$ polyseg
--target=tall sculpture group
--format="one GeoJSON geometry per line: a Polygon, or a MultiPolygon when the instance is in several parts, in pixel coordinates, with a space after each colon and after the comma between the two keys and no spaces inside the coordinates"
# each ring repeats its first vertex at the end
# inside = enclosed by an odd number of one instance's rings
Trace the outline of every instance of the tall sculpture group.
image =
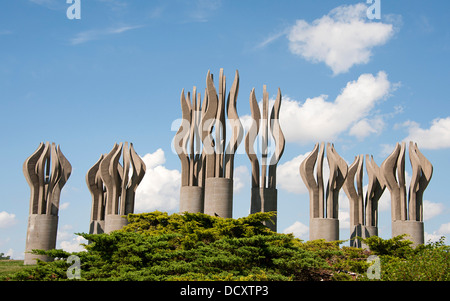
{"type": "MultiPolygon", "coordinates": [[[[239,73],[236,71],[234,80],[226,100],[226,79],[221,68],[218,83],[218,93],[214,83],[213,75],[209,72],[206,77],[206,88],[202,104],[201,95],[194,86],[192,96],[192,101],[189,91],[186,98],[183,88],[181,96],[182,123],[174,139],[174,145],[181,162],[182,170],[180,196],[180,212],[200,212],[226,218],[232,218],[233,202],[233,189],[234,157],[237,149],[243,138],[243,128],[237,113],[236,104],[239,88],[239,73]],[[225,121],[225,114],[230,125],[231,137],[227,145],[227,129],[225,121]]],[[[253,123],[245,139],[245,148],[252,165],[252,184],[251,213],[277,211],[276,172],[276,166],[284,150],[284,138],[278,122],[281,102],[281,91],[279,90],[270,118],[270,125],[268,115],[268,94],[264,85],[263,98],[263,115],[262,119],[253,88],[250,97],[250,104],[252,112],[253,123]],[[262,129],[262,149],[261,182],[259,162],[253,146],[260,128],[260,122],[262,129]],[[268,163],[268,132],[269,126],[277,147],[268,163]]],[[[276,230],[276,217],[268,225],[271,229],[276,230]]]]}
{"type": "MultiPolygon", "coordinates": [[[[351,246],[362,247],[360,239],[378,234],[378,201],[387,187],[391,194],[392,218],[392,235],[408,234],[415,245],[424,243],[423,212],[423,194],[432,176],[433,168],[414,143],[409,143],[409,155],[412,168],[412,176],[408,198],[406,194],[405,171],[405,143],[397,144],[394,150],[378,168],[372,156],[366,155],[366,167],[368,178],[367,193],[363,193],[363,175],[364,155],[358,155],[350,166],[337,153],[333,144],[316,143],[311,153],[300,164],[300,174],[309,192],[310,204],[310,239],[339,240],[339,192],[342,187],[350,202],[350,216],[351,246]],[[325,151],[330,173],[325,187],[323,176],[323,164],[325,151]]],[[[208,71],[203,99],[194,85],[192,94],[182,91],[180,99],[182,115],[181,125],[174,138],[174,146],[181,162],[180,212],[199,212],[231,219],[233,210],[233,187],[234,159],[236,151],[244,136],[244,131],[235,106],[239,90],[239,74],[237,70],[230,90],[226,98],[226,78],[221,68],[217,88],[212,74],[208,71]],[[227,128],[232,133],[227,145],[227,128]],[[230,126],[226,126],[225,114],[230,126]]],[[[127,224],[126,215],[134,212],[135,192],[145,173],[145,164],[135,151],[131,143],[116,144],[109,153],[101,155],[99,159],[86,173],[86,183],[92,197],[90,232],[94,234],[107,233],[120,229],[127,224]]],[[[61,190],[71,174],[72,167],[55,143],[40,143],[38,149],[24,162],[23,171],[31,190],[29,216],[26,245],[25,264],[34,264],[37,258],[47,261],[52,259],[45,256],[30,254],[33,249],[54,249],[56,245],[59,203],[61,190]]],[[[245,149],[252,168],[250,213],[277,211],[276,169],[285,147],[285,139],[279,123],[279,116],[282,97],[280,88],[269,117],[269,95],[264,84],[261,110],[256,97],[255,88],[251,91],[249,100],[252,119],[252,123],[245,137],[245,149]],[[255,141],[260,136],[260,160],[254,147],[255,141]],[[269,130],[274,143],[269,147],[269,130]],[[269,157],[269,149],[274,153],[269,157]]],[[[265,225],[273,231],[277,230],[277,216],[265,225]]]]}

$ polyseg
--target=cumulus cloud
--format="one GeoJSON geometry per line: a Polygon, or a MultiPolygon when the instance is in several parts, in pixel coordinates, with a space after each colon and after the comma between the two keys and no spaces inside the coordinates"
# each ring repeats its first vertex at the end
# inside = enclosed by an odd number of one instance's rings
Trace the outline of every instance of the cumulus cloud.
{"type": "Polygon", "coordinates": [[[347,72],[353,65],[368,63],[372,55],[372,47],[379,46],[384,44],[394,35],[394,28],[392,24],[387,24],[380,22],[372,22],[368,19],[366,14],[367,8],[364,4],[360,3],[355,5],[346,5],[340,6],[330,11],[327,15],[315,20],[310,24],[304,20],[297,20],[295,25],[291,29],[288,35],[290,51],[312,62],[323,62],[330,67],[335,75],[341,73],[347,72]]]}
{"type": "Polygon", "coordinates": [[[277,170],[277,185],[279,189],[283,189],[289,192],[295,193],[297,194],[308,193],[308,191],[302,180],[299,172],[299,168],[302,161],[306,158],[309,153],[305,154],[302,154],[282,164],[278,165],[277,170]]]}
{"type": "MultiPolygon", "coordinates": [[[[307,152],[296,157],[282,164],[278,165],[277,170],[277,185],[279,189],[283,189],[289,192],[298,194],[309,193],[300,175],[300,171],[299,170],[301,162],[311,153],[307,152]]],[[[329,168],[326,162],[326,155],[324,159],[323,170],[323,178],[325,187],[329,178],[329,168]]],[[[316,167],[313,173],[316,174],[316,167]]]]}
{"type": "Polygon", "coordinates": [[[167,169],[164,165],[165,161],[166,161],[164,152],[161,148],[152,153],[147,154],[142,158],[146,166],[146,171],[145,175],[137,189],[135,201],[135,208],[136,212],[147,212],[156,210],[165,211],[175,210],[179,204],[179,200],[181,173],[177,170],[167,169]]]}
{"type": "Polygon", "coordinates": [[[11,214],[4,211],[0,212],[0,229],[3,228],[7,228],[12,226],[16,223],[15,214],[11,214]]]}
{"type": "Polygon", "coordinates": [[[283,97],[283,102],[280,112],[280,123],[287,142],[298,142],[303,143],[310,142],[334,140],[340,134],[349,130],[349,134],[362,138],[373,132],[377,133],[380,132],[384,124],[381,118],[375,122],[370,122],[367,118],[377,103],[389,96],[391,89],[391,85],[385,72],[381,71],[375,76],[371,74],[363,74],[355,81],[348,82],[334,101],[327,101],[328,95],[323,95],[308,99],[303,103],[293,100],[288,97],[283,97]]]}
{"type": "Polygon", "coordinates": [[[309,235],[309,227],[299,221],[296,221],[295,223],[290,226],[285,229],[284,229],[282,233],[289,234],[291,233],[296,237],[300,239],[306,240],[309,235]]]}
{"type": "Polygon", "coordinates": [[[429,220],[442,213],[445,207],[444,204],[440,203],[436,203],[426,200],[424,200],[423,203],[423,217],[424,221],[429,220]]]}
{"type": "Polygon", "coordinates": [[[362,140],[368,136],[372,134],[380,134],[383,129],[385,125],[384,121],[383,120],[380,116],[377,116],[376,118],[370,119],[365,118],[359,121],[352,126],[349,132],[349,135],[355,136],[358,140],[362,140]]]}
{"type": "Polygon", "coordinates": [[[450,117],[445,118],[439,118],[432,120],[430,128],[426,129],[421,128],[417,122],[412,121],[408,121],[402,124],[408,128],[409,135],[403,141],[412,141],[416,142],[421,149],[441,149],[450,148],[450,117]]]}
{"type": "Polygon", "coordinates": [[[233,187],[233,193],[239,193],[245,186],[249,187],[250,181],[250,174],[249,169],[245,166],[239,166],[234,168],[233,187]]]}

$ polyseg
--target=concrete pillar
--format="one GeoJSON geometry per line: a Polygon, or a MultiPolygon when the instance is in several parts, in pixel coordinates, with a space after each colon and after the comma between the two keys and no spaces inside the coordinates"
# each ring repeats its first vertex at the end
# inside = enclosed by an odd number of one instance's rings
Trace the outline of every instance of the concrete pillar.
{"type": "Polygon", "coordinates": [[[103,221],[92,220],[90,224],[90,229],[89,233],[92,234],[101,234],[105,232],[105,223],[104,219],[103,221]]]}
{"type": "Polygon", "coordinates": [[[128,224],[127,216],[126,216],[110,214],[105,216],[105,224],[104,231],[105,233],[109,233],[113,231],[122,229],[122,228],[128,224]]]}
{"type": "Polygon", "coordinates": [[[179,209],[180,213],[186,212],[193,213],[203,213],[204,209],[203,187],[195,186],[182,186],[180,190],[180,205],[179,209]]]}
{"type": "Polygon", "coordinates": [[[339,220],[331,218],[311,218],[309,226],[310,229],[309,240],[325,239],[327,241],[334,241],[339,240],[339,220]]]}
{"type": "Polygon", "coordinates": [[[420,221],[402,220],[393,220],[392,223],[392,235],[393,237],[404,234],[409,235],[404,238],[413,242],[413,248],[420,244],[424,244],[424,223],[420,221]]]}
{"type": "Polygon", "coordinates": [[[204,213],[213,216],[217,215],[217,216],[225,218],[232,218],[233,204],[233,179],[225,178],[207,178],[205,181],[205,188],[204,209],[204,213]]]}
{"type": "Polygon", "coordinates": [[[58,222],[58,216],[42,214],[29,214],[26,244],[26,248],[25,252],[24,265],[31,265],[36,264],[36,259],[48,262],[53,260],[53,258],[43,255],[36,255],[28,253],[34,249],[48,250],[55,249],[56,245],[56,241],[58,222]]]}
{"type": "Polygon", "coordinates": [[[351,230],[350,239],[350,246],[352,247],[363,248],[368,249],[368,246],[363,243],[360,239],[357,239],[357,237],[360,237],[364,239],[373,236],[378,236],[378,228],[374,226],[367,226],[360,224],[353,226],[353,229],[351,230]]]}
{"type": "MultiPolygon", "coordinates": [[[[258,188],[256,187],[251,189],[251,208],[250,212],[251,214],[259,212],[266,212],[277,211],[277,189],[273,188],[258,188]]],[[[277,218],[275,215],[272,219],[273,223],[268,221],[264,223],[268,228],[275,232],[277,231],[277,218]]]]}

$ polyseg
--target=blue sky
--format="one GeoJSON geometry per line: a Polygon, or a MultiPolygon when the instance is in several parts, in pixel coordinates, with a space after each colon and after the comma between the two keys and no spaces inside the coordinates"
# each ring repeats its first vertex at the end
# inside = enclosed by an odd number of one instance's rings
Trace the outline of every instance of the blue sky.
{"type": "MultiPolygon", "coordinates": [[[[237,108],[243,120],[250,117],[249,96],[254,87],[259,101],[262,97],[262,88],[265,83],[272,100],[279,86],[283,95],[280,123],[286,137],[286,147],[278,169],[278,232],[291,232],[303,239],[308,240],[309,196],[298,172],[299,163],[318,141],[333,142],[338,153],[350,164],[357,154],[371,154],[379,166],[398,142],[413,140],[434,166],[433,177],[424,195],[424,207],[426,239],[437,240],[441,235],[450,236],[450,199],[446,190],[448,183],[450,136],[450,34],[449,3],[443,1],[381,0],[380,20],[367,18],[367,1],[207,1],[81,0],[81,19],[68,19],[66,12],[70,5],[64,0],[17,0],[0,3],[0,111],[2,171],[0,175],[0,251],[18,259],[23,258],[29,206],[29,188],[22,172],[22,164],[43,141],[57,142],[73,167],[72,174],[62,192],[57,247],[73,251],[82,241],[72,233],[89,231],[91,198],[85,182],[85,174],[102,153],[110,152],[115,142],[130,141],[147,164],[147,173],[138,190],[136,201],[136,212],[160,211],[177,212],[180,181],[180,161],[170,146],[177,129],[173,122],[181,117],[180,90],[192,91],[193,85],[203,92],[208,69],[215,75],[223,68],[230,88],[236,68],[241,76],[237,108]]],[[[242,143],[235,160],[234,217],[247,216],[250,205],[250,164],[242,143]]],[[[391,235],[389,190],[386,190],[380,202],[379,234],[386,239],[391,235]]],[[[349,205],[344,193],[340,199],[341,239],[348,239],[349,205]]],[[[405,170],[411,175],[408,156],[405,170]]]]}

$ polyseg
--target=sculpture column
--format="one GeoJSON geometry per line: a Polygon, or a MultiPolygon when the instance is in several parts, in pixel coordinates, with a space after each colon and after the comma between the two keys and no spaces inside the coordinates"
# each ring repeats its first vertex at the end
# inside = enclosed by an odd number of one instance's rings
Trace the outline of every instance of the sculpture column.
{"type": "Polygon", "coordinates": [[[190,98],[190,94],[188,91],[186,99],[183,88],[181,96],[182,122],[174,140],[174,145],[181,162],[181,175],[180,204],[179,211],[192,213],[203,212],[204,208],[204,168],[205,154],[201,152],[201,143],[199,130],[206,108],[206,95],[201,108],[201,94],[196,92],[196,88],[194,85],[192,96],[192,104],[190,98]]]}
{"type": "Polygon", "coordinates": [[[45,255],[35,255],[30,253],[33,249],[50,250],[56,248],[56,242],[58,222],[58,216],[60,197],[61,191],[71,174],[72,168],[69,162],[62,153],[59,146],[57,147],[52,143],[40,143],[38,148],[24,163],[23,168],[23,172],[31,191],[30,204],[24,264],[29,265],[36,264],[36,258],[45,261],[50,261],[53,259],[45,255]]]}
{"type": "MultiPolygon", "coordinates": [[[[279,122],[279,115],[282,96],[279,88],[277,97],[271,112],[269,125],[268,110],[269,97],[265,85],[263,87],[263,115],[262,120],[255,94],[255,89],[252,89],[250,96],[250,105],[252,117],[252,125],[247,134],[245,140],[245,150],[251,162],[252,168],[252,179],[251,202],[250,213],[263,212],[277,212],[276,169],[277,165],[284,151],[285,141],[279,122]],[[261,136],[261,179],[260,176],[260,165],[255,151],[253,145],[259,132],[261,122],[262,129],[261,136]],[[269,126],[275,142],[275,149],[269,163],[267,162],[268,156],[268,132],[269,126]]],[[[277,217],[273,216],[272,223],[265,223],[266,226],[273,231],[277,232],[277,217]]]]}
{"type": "Polygon", "coordinates": [[[349,199],[350,203],[350,246],[357,247],[365,247],[357,237],[366,238],[371,236],[378,235],[377,220],[378,222],[378,201],[384,191],[385,187],[380,170],[373,158],[366,154],[366,167],[369,179],[368,188],[364,201],[362,181],[363,177],[363,155],[358,155],[348,169],[347,177],[344,183],[343,188],[349,199]],[[356,189],[354,184],[355,180],[356,175],[356,189]]]}
{"type": "Polygon", "coordinates": [[[333,145],[327,144],[326,150],[327,152],[327,159],[330,171],[330,175],[327,186],[326,197],[324,200],[324,191],[322,170],[324,154],[324,143],[322,142],[319,149],[319,143],[316,144],[313,150],[303,161],[300,166],[300,174],[310,194],[310,240],[323,239],[330,241],[339,240],[338,200],[339,196],[339,191],[343,184],[347,176],[348,167],[344,160],[336,152],[333,145]],[[317,160],[317,166],[316,170],[317,180],[314,176],[314,168],[317,160]]]}
{"type": "Polygon", "coordinates": [[[105,214],[106,196],[106,192],[104,184],[101,177],[100,170],[100,164],[103,159],[106,156],[102,154],[99,159],[88,171],[86,175],[86,181],[87,185],[92,197],[91,216],[89,231],[90,234],[100,234],[105,232],[105,214]]]}
{"type": "Polygon", "coordinates": [[[416,143],[409,142],[409,155],[412,168],[412,176],[409,191],[409,197],[406,196],[405,169],[405,153],[406,145],[403,141],[400,146],[398,142],[393,152],[386,158],[381,167],[386,185],[390,191],[391,197],[392,236],[397,236],[402,234],[406,234],[410,237],[405,238],[412,241],[414,246],[424,243],[423,206],[423,193],[431,179],[433,171],[433,167],[431,164],[419,150],[416,143]]]}
{"type": "Polygon", "coordinates": [[[87,183],[93,197],[91,221],[91,233],[100,232],[109,233],[115,230],[119,230],[128,223],[126,215],[134,212],[135,193],[138,186],[145,174],[145,164],[135,151],[131,142],[128,148],[128,142],[125,143],[115,144],[111,152],[100,159],[87,173],[87,183]],[[118,162],[122,151],[123,148],[123,166],[118,162]],[[132,173],[131,177],[129,176],[130,170],[130,164],[132,168],[132,173]]]}
{"type": "Polygon", "coordinates": [[[236,69],[234,81],[228,95],[227,106],[227,114],[228,120],[231,126],[231,137],[228,145],[225,149],[226,136],[225,121],[225,111],[226,79],[223,73],[223,69],[220,69],[219,82],[219,92],[217,95],[212,76],[208,70],[206,81],[206,108],[205,113],[201,122],[202,128],[202,140],[205,157],[204,174],[205,172],[204,211],[205,214],[218,216],[225,218],[231,218],[233,207],[233,187],[234,157],[236,150],[242,139],[243,135],[243,129],[236,110],[236,103],[239,87],[239,75],[236,69]],[[215,128],[215,137],[211,136],[215,128]]]}

